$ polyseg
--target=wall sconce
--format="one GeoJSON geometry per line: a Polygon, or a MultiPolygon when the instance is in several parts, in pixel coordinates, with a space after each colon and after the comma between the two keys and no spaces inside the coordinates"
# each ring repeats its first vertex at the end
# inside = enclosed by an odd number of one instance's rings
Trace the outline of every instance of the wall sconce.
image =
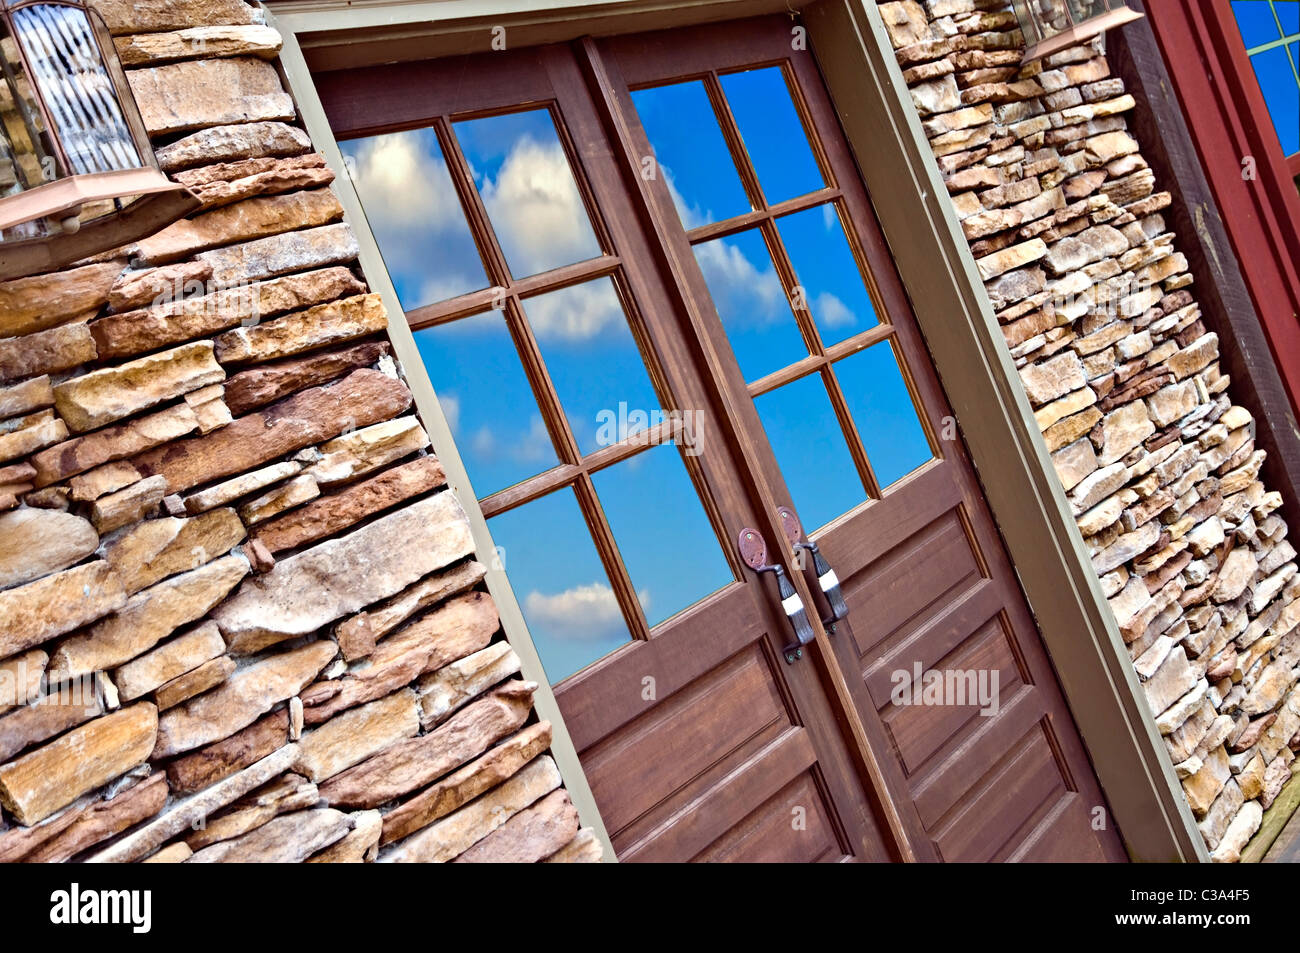
{"type": "Polygon", "coordinates": [[[1124,0],[1012,0],[1015,13],[1025,39],[1027,47],[1022,62],[1043,57],[1103,33],[1107,30],[1141,18],[1142,14],[1128,8],[1124,0]]]}
{"type": "Polygon", "coordinates": [[[0,280],[45,271],[144,237],[194,211],[200,204],[190,191],[166,178],[158,164],[109,32],[98,13],[73,0],[0,0],[0,219],[0,280]]]}

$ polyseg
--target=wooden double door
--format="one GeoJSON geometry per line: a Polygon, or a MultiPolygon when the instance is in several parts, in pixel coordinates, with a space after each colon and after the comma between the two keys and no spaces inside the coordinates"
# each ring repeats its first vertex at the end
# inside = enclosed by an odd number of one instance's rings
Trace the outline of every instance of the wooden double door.
{"type": "Polygon", "coordinates": [[[318,88],[462,456],[493,535],[619,857],[624,861],[1123,860],[1121,843],[988,510],[803,31],[788,18],[762,19],[317,75],[318,88]]]}

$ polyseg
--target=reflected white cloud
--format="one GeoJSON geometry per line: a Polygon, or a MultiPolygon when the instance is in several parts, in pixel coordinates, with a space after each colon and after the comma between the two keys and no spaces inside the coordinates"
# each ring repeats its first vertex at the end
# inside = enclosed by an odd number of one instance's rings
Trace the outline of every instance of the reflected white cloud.
{"type": "Polygon", "coordinates": [[[761,268],[749,259],[740,248],[725,239],[719,239],[695,246],[696,255],[711,292],[715,297],[725,299],[718,302],[720,312],[729,316],[744,316],[749,324],[759,325],[789,319],[789,309],[781,283],[769,259],[764,260],[761,268]]]}
{"type": "Polygon", "coordinates": [[[528,430],[522,433],[502,436],[492,427],[485,425],[475,432],[470,441],[470,446],[475,455],[486,462],[502,459],[523,463],[544,463],[554,459],[554,450],[544,422],[538,413],[531,417],[528,430]]]}
{"type": "MultiPolygon", "coordinates": [[[[599,640],[623,635],[627,630],[613,590],[606,583],[594,582],[552,594],[544,594],[535,590],[530,592],[524,600],[524,612],[531,624],[546,629],[556,637],[578,640],[599,640]]],[[[650,593],[644,589],[637,593],[642,609],[648,610],[650,603],[650,593]]]]}
{"type": "Polygon", "coordinates": [[[600,253],[562,147],[558,141],[543,143],[526,134],[516,141],[504,159],[495,178],[484,177],[480,187],[483,201],[514,274],[521,277],[595,257],[600,253]]]}
{"type": "Polygon", "coordinates": [[[586,341],[622,324],[625,320],[620,302],[608,281],[599,281],[575,286],[527,300],[525,306],[530,325],[541,340],[586,341]]]}

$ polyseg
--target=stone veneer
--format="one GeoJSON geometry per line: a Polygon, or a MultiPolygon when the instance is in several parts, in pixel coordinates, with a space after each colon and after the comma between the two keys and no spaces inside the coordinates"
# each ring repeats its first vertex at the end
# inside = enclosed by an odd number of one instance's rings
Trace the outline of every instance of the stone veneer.
{"type": "Polygon", "coordinates": [[[0,285],[0,860],[227,861],[597,860],[600,844],[579,822],[549,751],[552,728],[532,711],[534,685],[519,678],[520,661],[502,635],[463,512],[449,489],[389,348],[384,307],[358,271],[357,246],[330,186],[333,176],[307,139],[274,65],[281,40],[243,0],[96,0],[114,34],[164,169],[200,194],[203,210],[147,239],[55,273],[0,285]]]}
{"type": "Polygon", "coordinates": [[[1202,322],[1187,263],[1161,213],[1172,198],[1160,190],[1124,117],[1137,104],[1111,72],[1099,39],[1022,66],[1023,39],[1004,0],[906,0],[879,4],[897,58],[1078,525],[1205,843],[1215,861],[1235,861],[1260,825],[1262,814],[1289,780],[1300,738],[1300,692],[1294,691],[1300,654],[1300,576],[1279,509],[1282,499],[1257,478],[1265,452],[1255,447],[1252,415],[1232,402],[1229,378],[1218,368],[1218,336],[1202,322]]]}

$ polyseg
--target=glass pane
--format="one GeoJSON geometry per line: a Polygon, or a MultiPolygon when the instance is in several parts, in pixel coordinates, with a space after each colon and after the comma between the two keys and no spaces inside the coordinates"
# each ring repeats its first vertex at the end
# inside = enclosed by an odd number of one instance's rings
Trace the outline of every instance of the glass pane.
{"type": "Polygon", "coordinates": [[[1290,155],[1300,150],[1300,84],[1298,84],[1285,48],[1279,46],[1250,58],[1266,102],[1284,154],[1290,155]]]}
{"type": "Polygon", "coordinates": [[[933,458],[931,448],[906,385],[890,342],[884,341],[836,363],[834,368],[878,483],[882,490],[933,458]]]}
{"type": "Polygon", "coordinates": [[[1268,3],[1263,0],[1233,0],[1231,6],[1245,44],[1248,49],[1279,39],[1278,27],[1268,3]]]}
{"type": "Polygon", "coordinates": [[[768,203],[773,204],[823,188],[825,183],[809,145],[807,135],[790,95],[782,70],[778,66],[721,76],[721,84],[768,203]]]}
{"type": "Polygon", "coordinates": [[[418,129],[339,143],[404,311],[488,287],[490,285],[434,130],[418,129]]]}
{"type": "Polygon", "coordinates": [[[455,132],[512,273],[518,279],[599,256],[601,251],[566,155],[548,110],[533,110],[454,123],[455,132]]]}
{"type": "Polygon", "coordinates": [[[756,380],[806,356],[808,352],[761,232],[753,230],[695,245],[694,251],[746,381],[756,380]]]}
{"type": "Polygon", "coordinates": [[[48,111],[68,160],[70,174],[90,174],[138,168],[144,166],[128,128],[86,13],[71,7],[52,4],[37,4],[15,11],[12,15],[18,39],[27,55],[33,78],[45,99],[48,111]]]}
{"type": "Polygon", "coordinates": [[[687,229],[737,216],[752,210],[702,81],[684,83],[633,91],[631,97],[675,204],[683,225],[687,229]]]}
{"type": "Polygon", "coordinates": [[[676,446],[668,445],[655,446],[629,460],[593,475],[593,482],[649,625],[655,626],[735,580],[676,446]]]}
{"type": "Polygon", "coordinates": [[[803,302],[811,311],[824,345],[829,346],[878,325],[877,316],[834,205],[828,204],[778,219],[777,226],[795,272],[803,302]]]}
{"type": "Polygon", "coordinates": [[[502,313],[493,311],[414,333],[426,369],[452,430],[476,494],[480,499],[557,465],[558,459],[502,313]]]}
{"type": "MultiPolygon", "coordinates": [[[[1282,35],[1288,37],[1300,33],[1300,0],[1274,0],[1274,8],[1282,28],[1282,35]]],[[[1296,64],[1300,67],[1300,61],[1296,64]]]]}
{"type": "Polygon", "coordinates": [[[612,280],[606,277],[593,282],[573,286],[524,300],[525,310],[581,452],[587,454],[609,444],[616,443],[640,429],[638,412],[648,415],[658,407],[658,401],[643,360],[629,326],[612,280]],[[631,421],[631,427],[608,426],[619,421],[631,421]]]}
{"type": "Polygon", "coordinates": [[[867,500],[863,484],[849,452],[845,438],[820,375],[812,374],[754,399],[757,410],[793,500],[794,507],[809,533],[867,500]]]}
{"type": "Polygon", "coordinates": [[[567,488],[488,520],[494,543],[500,547],[506,572],[549,680],[554,683],[582,669],[630,640],[631,636],[572,489],[567,488]]]}

